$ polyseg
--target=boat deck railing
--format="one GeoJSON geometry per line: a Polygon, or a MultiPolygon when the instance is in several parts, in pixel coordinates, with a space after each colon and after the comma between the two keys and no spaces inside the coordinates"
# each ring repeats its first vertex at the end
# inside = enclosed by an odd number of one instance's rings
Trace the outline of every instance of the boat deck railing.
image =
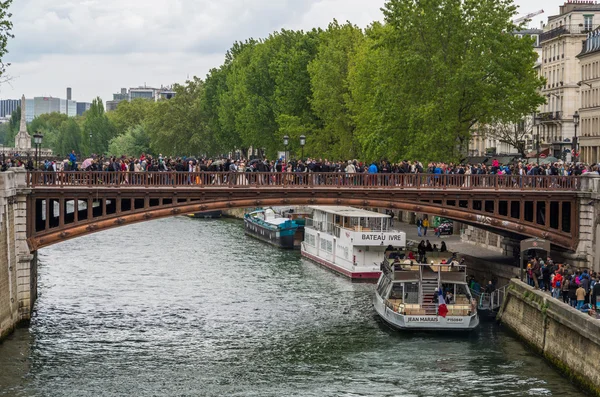
{"type": "MultiPolygon", "coordinates": [[[[385,299],[385,305],[394,312],[404,315],[437,315],[438,304],[434,303],[412,304],[408,303],[404,304],[402,299],[385,299]]],[[[453,304],[447,304],[448,314],[446,315],[452,317],[461,316],[469,316],[475,312],[476,305],[468,301],[468,298],[465,297],[465,301],[457,302],[453,304]]]]}

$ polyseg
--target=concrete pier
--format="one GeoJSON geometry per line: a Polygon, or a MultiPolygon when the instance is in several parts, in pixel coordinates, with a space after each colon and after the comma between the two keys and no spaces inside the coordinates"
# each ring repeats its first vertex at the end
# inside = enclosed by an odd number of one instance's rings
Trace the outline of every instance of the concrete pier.
{"type": "Polygon", "coordinates": [[[600,355],[600,321],[574,309],[546,293],[535,290],[523,282],[516,280],[511,280],[505,300],[498,316],[502,324],[514,331],[521,339],[542,355],[562,372],[571,380],[594,395],[600,396],[600,365],[598,359],[600,355]]]}
{"type": "Polygon", "coordinates": [[[31,317],[31,311],[37,296],[37,253],[30,253],[27,242],[26,223],[26,198],[28,193],[25,188],[26,172],[22,168],[0,173],[0,341],[12,332],[17,325],[28,322],[31,317]]]}

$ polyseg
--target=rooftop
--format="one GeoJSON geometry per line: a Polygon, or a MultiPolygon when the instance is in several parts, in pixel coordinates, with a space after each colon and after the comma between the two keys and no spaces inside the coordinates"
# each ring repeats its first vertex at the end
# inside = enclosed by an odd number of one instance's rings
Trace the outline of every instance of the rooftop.
{"type": "Polygon", "coordinates": [[[391,216],[384,214],[378,213],[370,211],[347,206],[311,206],[310,209],[316,210],[340,216],[347,217],[374,218],[388,218],[391,216]]]}

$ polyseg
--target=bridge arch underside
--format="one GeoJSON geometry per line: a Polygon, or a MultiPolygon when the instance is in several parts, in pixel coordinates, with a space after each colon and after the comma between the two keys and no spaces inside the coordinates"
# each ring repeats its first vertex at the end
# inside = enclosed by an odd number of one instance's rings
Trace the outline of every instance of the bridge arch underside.
{"type": "Polygon", "coordinates": [[[240,188],[164,189],[124,188],[114,189],[37,189],[28,196],[28,242],[31,251],[73,238],[99,231],[134,223],[205,211],[272,206],[307,205],[344,205],[368,208],[383,208],[423,213],[445,217],[507,236],[537,237],[549,240],[554,245],[569,251],[576,250],[578,237],[578,208],[576,198],[573,194],[556,192],[524,192],[499,191],[495,192],[433,191],[406,192],[383,189],[368,190],[359,188],[355,190],[327,189],[296,189],[276,188],[270,189],[240,188]]]}

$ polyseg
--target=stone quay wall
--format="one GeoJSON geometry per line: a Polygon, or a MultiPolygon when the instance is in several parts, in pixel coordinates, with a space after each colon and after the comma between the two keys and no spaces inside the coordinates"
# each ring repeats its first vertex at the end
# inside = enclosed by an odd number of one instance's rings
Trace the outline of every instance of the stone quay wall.
{"type": "Polygon", "coordinates": [[[518,280],[511,280],[505,300],[498,316],[503,325],[515,332],[518,336],[555,366],[571,380],[594,395],[600,396],[600,343],[600,321],[576,310],[545,293],[533,289],[526,284],[518,280]]]}
{"type": "Polygon", "coordinates": [[[17,325],[28,322],[31,317],[31,311],[37,295],[37,255],[30,253],[27,242],[26,229],[26,196],[28,192],[24,190],[26,173],[22,168],[0,173],[0,341],[12,332],[17,325]]]}

